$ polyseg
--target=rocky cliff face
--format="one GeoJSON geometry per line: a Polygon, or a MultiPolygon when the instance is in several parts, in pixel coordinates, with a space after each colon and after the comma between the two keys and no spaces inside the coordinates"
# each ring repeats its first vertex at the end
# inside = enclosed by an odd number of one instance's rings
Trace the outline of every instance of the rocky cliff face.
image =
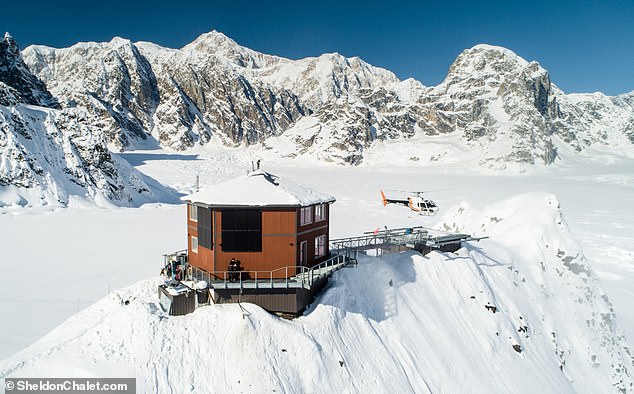
{"type": "Polygon", "coordinates": [[[58,103],[48,91],[44,83],[31,73],[22,61],[17,46],[8,33],[0,44],[0,78],[0,175],[0,206],[11,205],[67,205],[73,196],[100,204],[133,205],[165,197],[163,188],[157,185],[152,188],[146,183],[146,179],[126,162],[115,157],[108,148],[108,143],[101,130],[105,125],[100,112],[92,112],[88,109],[65,104],[63,109],[57,109],[58,103]]]}
{"type": "Polygon", "coordinates": [[[214,136],[225,145],[260,145],[278,155],[312,155],[322,160],[359,164],[379,141],[419,140],[422,144],[427,137],[449,136],[465,150],[477,152],[476,159],[480,165],[503,169],[509,162],[527,165],[553,163],[565,152],[582,152],[591,146],[619,146],[632,155],[633,117],[631,94],[612,98],[601,95],[566,95],[553,84],[547,71],[534,62],[528,62],[504,48],[480,45],[464,51],[451,66],[444,82],[434,87],[426,87],[414,80],[400,81],[392,72],[369,65],[358,58],[346,58],[337,54],[326,54],[319,57],[293,60],[262,54],[241,46],[220,33],[211,31],[179,50],[164,48],[148,42],[133,43],[117,38],[108,43],[81,43],[63,50],[34,46],[23,51],[26,64],[47,86],[63,107],[79,106],[96,115],[105,126],[109,142],[122,149],[131,147],[151,134],[164,146],[180,149],[210,142],[214,136]],[[279,140],[294,147],[280,146],[279,140]]]}
{"type": "MultiPolygon", "coordinates": [[[[45,82],[65,106],[81,106],[98,115],[107,125],[106,135],[114,145],[120,148],[134,146],[135,140],[145,139],[148,131],[164,146],[181,149],[208,142],[213,134],[217,134],[225,144],[255,144],[269,136],[281,133],[307,110],[291,92],[271,86],[237,72],[239,67],[208,48],[209,43],[202,39],[177,52],[148,43],[134,44],[127,40],[116,38],[108,43],[82,43],[66,49],[57,50],[44,47],[32,47],[23,55],[31,65],[31,69],[45,82]]],[[[226,49],[226,54],[239,64],[249,61],[247,56],[226,49]]]]}
{"type": "Polygon", "coordinates": [[[98,120],[87,119],[90,115],[79,109],[52,110],[41,107],[18,106],[0,106],[0,151],[2,158],[0,165],[0,205],[68,205],[72,196],[99,204],[134,205],[159,198],[157,189],[151,189],[141,175],[124,161],[118,159],[108,150],[106,141],[101,133],[85,125],[98,120]]]}
{"type": "Polygon", "coordinates": [[[556,154],[552,139],[554,128],[552,121],[556,119],[559,109],[556,96],[561,93],[550,81],[548,73],[535,62],[527,62],[506,49],[484,45],[479,45],[462,53],[451,66],[444,82],[430,91],[423,97],[425,121],[421,126],[427,134],[439,133],[460,133],[468,145],[483,151],[483,161],[522,162],[532,164],[539,161],[548,164],[555,160],[556,154]],[[500,152],[499,147],[508,147],[500,152]]]}
{"type": "Polygon", "coordinates": [[[57,107],[57,102],[48,91],[43,83],[36,77],[32,74],[22,60],[18,46],[13,38],[9,33],[5,33],[4,37],[0,42],[0,105],[14,105],[19,102],[50,107],[57,107]]]}

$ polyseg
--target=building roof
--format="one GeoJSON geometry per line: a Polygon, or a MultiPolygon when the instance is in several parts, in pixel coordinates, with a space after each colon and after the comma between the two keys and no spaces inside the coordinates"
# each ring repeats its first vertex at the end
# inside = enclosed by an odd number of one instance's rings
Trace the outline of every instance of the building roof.
{"type": "Polygon", "coordinates": [[[330,203],[335,201],[334,197],[316,191],[303,185],[278,177],[262,170],[257,170],[248,174],[240,176],[222,183],[208,187],[190,195],[181,197],[181,200],[209,206],[273,206],[277,207],[298,206],[305,206],[322,203],[330,203]]]}

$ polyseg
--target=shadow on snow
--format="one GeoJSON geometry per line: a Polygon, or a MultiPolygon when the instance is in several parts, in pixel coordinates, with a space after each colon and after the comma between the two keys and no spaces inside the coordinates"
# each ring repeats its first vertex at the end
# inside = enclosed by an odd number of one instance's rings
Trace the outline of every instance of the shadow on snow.
{"type": "Polygon", "coordinates": [[[150,161],[155,161],[159,160],[164,161],[190,161],[203,160],[198,158],[198,155],[192,154],[178,154],[137,152],[124,152],[122,153],[117,153],[118,156],[126,160],[130,165],[134,166],[138,166],[146,163],[150,161]]]}
{"type": "Polygon", "coordinates": [[[398,314],[399,308],[399,288],[405,285],[416,281],[416,273],[414,267],[413,255],[419,255],[414,251],[408,251],[395,254],[390,254],[377,257],[360,255],[358,265],[354,268],[346,269],[339,271],[330,279],[328,284],[303,315],[310,315],[318,304],[330,305],[347,313],[356,313],[378,322],[385,320],[398,314]]]}

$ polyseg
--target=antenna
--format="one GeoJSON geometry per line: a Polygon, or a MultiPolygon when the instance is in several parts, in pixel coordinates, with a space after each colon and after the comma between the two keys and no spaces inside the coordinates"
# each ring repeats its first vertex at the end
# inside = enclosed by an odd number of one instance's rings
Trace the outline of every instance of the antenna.
{"type": "Polygon", "coordinates": [[[255,165],[253,161],[251,161],[252,167],[252,171],[255,171],[255,165]]]}

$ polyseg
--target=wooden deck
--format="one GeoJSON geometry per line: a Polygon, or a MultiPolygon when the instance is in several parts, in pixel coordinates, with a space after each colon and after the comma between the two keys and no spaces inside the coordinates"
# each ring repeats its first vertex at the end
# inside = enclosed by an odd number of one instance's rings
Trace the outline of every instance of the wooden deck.
{"type": "Polygon", "coordinates": [[[302,288],[310,290],[316,282],[328,277],[334,272],[349,264],[355,264],[357,260],[351,257],[338,254],[313,267],[295,266],[290,266],[268,271],[246,271],[234,272],[224,271],[211,273],[192,266],[192,275],[194,279],[206,281],[211,289],[281,289],[302,288]],[[277,279],[279,271],[286,271],[285,279],[277,279]],[[289,276],[288,272],[301,272],[296,275],[289,276]]]}

